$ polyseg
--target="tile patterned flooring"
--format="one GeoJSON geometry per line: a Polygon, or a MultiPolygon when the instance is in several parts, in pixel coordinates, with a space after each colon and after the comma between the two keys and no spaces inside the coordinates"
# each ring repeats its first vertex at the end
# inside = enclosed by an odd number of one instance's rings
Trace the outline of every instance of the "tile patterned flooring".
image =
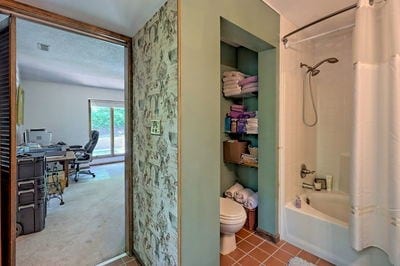
{"type": "Polygon", "coordinates": [[[118,259],[106,265],[109,266],[138,266],[140,265],[136,259],[135,257],[124,256],[124,257],[118,259]]]}
{"type": "Polygon", "coordinates": [[[307,261],[315,264],[319,266],[323,266],[334,265],[314,255],[283,240],[276,244],[272,242],[265,240],[254,233],[245,229],[241,229],[236,235],[237,245],[237,249],[231,253],[224,256],[220,255],[220,265],[223,266],[233,265],[252,266],[256,265],[279,266],[287,265],[288,261],[295,256],[302,258],[307,261]]]}
{"type": "MultiPolygon", "coordinates": [[[[253,266],[257,265],[276,266],[283,266],[287,265],[289,260],[294,257],[297,256],[307,261],[319,266],[332,266],[333,264],[285,241],[282,240],[276,244],[259,237],[255,232],[247,230],[243,228],[236,235],[237,245],[237,249],[231,253],[224,256],[220,255],[220,266],[229,266],[233,265],[238,266],[253,266]]],[[[138,266],[140,265],[134,257],[125,256],[106,265],[109,266],[138,266]]]]}

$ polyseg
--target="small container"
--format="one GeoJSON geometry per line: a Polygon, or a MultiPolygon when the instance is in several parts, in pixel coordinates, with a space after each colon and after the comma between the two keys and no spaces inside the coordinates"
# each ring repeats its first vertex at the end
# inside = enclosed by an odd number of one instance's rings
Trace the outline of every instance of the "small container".
{"type": "Polygon", "coordinates": [[[333,183],[332,185],[333,181],[333,176],[331,175],[327,175],[325,176],[326,180],[327,191],[332,191],[333,183]]]}
{"type": "Polygon", "coordinates": [[[237,123],[238,119],[231,119],[231,128],[230,126],[231,132],[236,133],[237,131],[237,123]]]}
{"type": "Polygon", "coordinates": [[[225,118],[225,122],[224,127],[225,132],[230,132],[231,130],[231,117],[228,116],[228,113],[225,118]]]}
{"type": "Polygon", "coordinates": [[[322,184],[318,182],[314,182],[314,187],[316,191],[320,191],[322,187],[322,184]]]}
{"type": "Polygon", "coordinates": [[[296,196],[295,203],[295,207],[297,208],[301,208],[301,198],[298,196],[296,196]]]}

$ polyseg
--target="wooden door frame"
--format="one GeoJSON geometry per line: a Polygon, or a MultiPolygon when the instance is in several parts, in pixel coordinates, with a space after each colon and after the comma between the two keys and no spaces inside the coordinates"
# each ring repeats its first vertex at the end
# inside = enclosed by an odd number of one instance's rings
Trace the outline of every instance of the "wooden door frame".
{"type": "MultiPolygon", "coordinates": [[[[60,15],[49,11],[11,0],[0,0],[0,12],[15,17],[24,19],[87,36],[120,45],[125,46],[125,108],[126,112],[125,117],[126,122],[125,135],[125,227],[125,252],[129,255],[134,254],[133,243],[133,180],[132,176],[133,172],[133,167],[132,163],[133,159],[133,97],[133,75],[132,38],[94,25],[60,15]]],[[[14,258],[10,258],[11,265],[15,265],[15,240],[14,243],[9,243],[12,252],[9,254],[14,258]]],[[[11,207],[17,203],[13,202],[11,207]]]]}

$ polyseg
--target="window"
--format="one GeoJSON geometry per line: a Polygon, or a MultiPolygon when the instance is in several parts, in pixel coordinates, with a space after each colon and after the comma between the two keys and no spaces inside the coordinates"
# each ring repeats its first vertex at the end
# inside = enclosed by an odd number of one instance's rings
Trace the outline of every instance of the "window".
{"type": "Polygon", "coordinates": [[[125,115],[124,102],[100,100],[89,99],[90,130],[95,130],[99,131],[99,139],[92,156],[101,157],[123,155],[125,152],[125,115]]]}

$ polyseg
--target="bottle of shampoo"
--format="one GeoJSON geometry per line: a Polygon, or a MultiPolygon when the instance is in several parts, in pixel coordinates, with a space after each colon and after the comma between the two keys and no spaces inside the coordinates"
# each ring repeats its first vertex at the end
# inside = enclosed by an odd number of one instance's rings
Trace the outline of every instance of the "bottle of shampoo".
{"type": "Polygon", "coordinates": [[[332,175],[327,175],[325,176],[326,180],[326,183],[327,191],[332,191],[333,184],[331,183],[333,183],[333,179],[332,175]]]}
{"type": "Polygon", "coordinates": [[[301,208],[301,200],[300,196],[297,195],[295,201],[295,207],[297,208],[301,208]]]}

